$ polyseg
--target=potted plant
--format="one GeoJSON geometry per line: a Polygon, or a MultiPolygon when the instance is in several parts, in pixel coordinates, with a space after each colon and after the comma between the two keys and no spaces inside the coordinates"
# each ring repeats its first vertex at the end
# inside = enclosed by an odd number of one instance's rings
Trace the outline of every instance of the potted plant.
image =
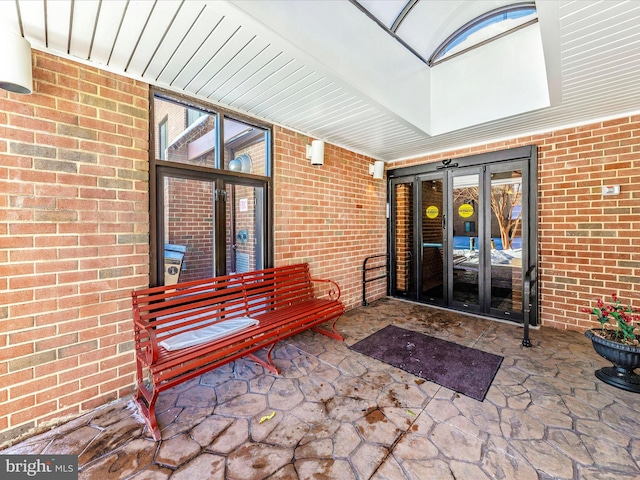
{"type": "Polygon", "coordinates": [[[596,352],[603,357],[613,363],[613,367],[604,367],[595,372],[596,377],[608,384],[626,390],[640,393],[640,376],[633,371],[640,366],[640,351],[639,338],[634,332],[640,318],[640,310],[634,308],[629,305],[623,305],[614,292],[611,303],[606,304],[599,298],[595,307],[582,309],[582,311],[596,315],[602,327],[588,330],[584,333],[591,341],[596,352]]]}

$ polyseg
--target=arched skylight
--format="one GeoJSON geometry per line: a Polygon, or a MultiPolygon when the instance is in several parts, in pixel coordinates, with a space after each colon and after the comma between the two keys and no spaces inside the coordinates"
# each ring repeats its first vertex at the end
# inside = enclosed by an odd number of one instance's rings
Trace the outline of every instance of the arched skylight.
{"type": "Polygon", "coordinates": [[[429,60],[429,64],[433,65],[462,52],[502,36],[523,26],[537,21],[537,14],[535,3],[521,3],[496,9],[486,13],[466,24],[451,35],[433,54],[429,60]]]}

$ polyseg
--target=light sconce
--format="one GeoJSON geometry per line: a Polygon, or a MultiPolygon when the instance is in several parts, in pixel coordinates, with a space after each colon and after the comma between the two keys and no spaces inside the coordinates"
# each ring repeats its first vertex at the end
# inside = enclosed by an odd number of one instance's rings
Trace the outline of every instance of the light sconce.
{"type": "Polygon", "coordinates": [[[246,173],[251,173],[252,167],[252,160],[249,154],[242,154],[230,161],[228,166],[231,171],[246,173]]]}
{"type": "Polygon", "coordinates": [[[374,179],[383,179],[384,177],[384,171],[385,165],[384,161],[377,160],[373,164],[369,165],[369,174],[372,175],[374,179]]]}
{"type": "Polygon", "coordinates": [[[31,94],[33,90],[31,48],[30,44],[26,39],[19,35],[9,32],[0,29],[0,44],[2,47],[0,50],[0,88],[4,89],[11,92],[22,94],[31,94]]]}
{"type": "Polygon", "coordinates": [[[320,140],[314,140],[311,144],[306,146],[306,158],[311,160],[311,165],[324,165],[324,142],[320,140]]]}

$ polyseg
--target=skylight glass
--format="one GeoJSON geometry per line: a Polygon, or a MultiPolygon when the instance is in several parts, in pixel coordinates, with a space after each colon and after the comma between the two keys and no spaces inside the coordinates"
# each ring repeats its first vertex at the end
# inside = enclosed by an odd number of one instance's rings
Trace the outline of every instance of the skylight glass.
{"type": "Polygon", "coordinates": [[[494,10],[483,15],[466,24],[447,39],[434,53],[428,63],[433,64],[479,45],[500,37],[507,33],[532,22],[537,21],[537,12],[534,4],[518,4],[494,10]]]}

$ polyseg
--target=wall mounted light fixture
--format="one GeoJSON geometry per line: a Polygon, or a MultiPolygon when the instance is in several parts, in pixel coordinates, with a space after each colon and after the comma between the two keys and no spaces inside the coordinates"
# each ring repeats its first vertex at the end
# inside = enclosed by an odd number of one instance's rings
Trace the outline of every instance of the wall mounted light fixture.
{"type": "Polygon", "coordinates": [[[369,174],[372,175],[374,179],[383,179],[384,177],[384,171],[385,165],[384,161],[377,160],[373,164],[369,165],[369,174]]]}
{"type": "Polygon", "coordinates": [[[247,173],[251,173],[252,167],[252,160],[249,154],[242,154],[230,161],[228,166],[231,171],[247,173]]]}
{"type": "Polygon", "coordinates": [[[311,165],[324,165],[324,142],[320,140],[314,140],[311,144],[306,146],[306,158],[311,160],[311,165]]]}
{"type": "Polygon", "coordinates": [[[26,39],[19,35],[0,29],[0,88],[16,93],[25,94],[31,94],[33,90],[31,48],[30,44],[26,39]]]}

